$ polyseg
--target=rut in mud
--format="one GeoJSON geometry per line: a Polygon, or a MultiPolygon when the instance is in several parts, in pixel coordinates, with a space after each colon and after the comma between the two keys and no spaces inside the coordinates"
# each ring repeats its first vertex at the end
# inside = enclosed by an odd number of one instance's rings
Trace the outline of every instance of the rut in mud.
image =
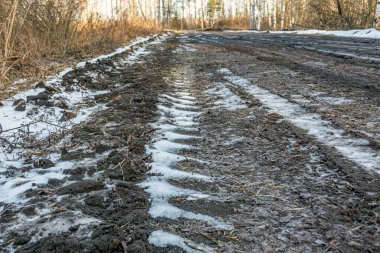
{"type": "MultiPolygon", "coordinates": [[[[85,80],[94,91],[107,87],[109,91],[98,94],[87,103],[105,106],[87,120],[53,139],[45,148],[45,153],[35,149],[21,168],[7,168],[2,175],[12,181],[22,176],[32,181],[44,174],[52,176],[47,182],[35,184],[13,198],[3,198],[0,202],[0,236],[2,251],[35,252],[216,252],[375,252],[380,250],[379,206],[380,202],[380,130],[378,45],[376,40],[284,35],[229,33],[191,33],[174,36],[162,43],[153,43],[147,46],[149,53],[133,64],[120,60],[129,53],[115,56],[109,60],[86,66],[83,70],[70,72],[63,79],[67,84],[76,85],[72,80],[85,80]],[[96,77],[85,74],[94,70],[100,73],[102,86],[97,86],[96,77]],[[47,163],[47,159],[55,164],[45,168],[37,168],[47,163]]],[[[13,189],[25,189],[14,183],[13,189]]]]}

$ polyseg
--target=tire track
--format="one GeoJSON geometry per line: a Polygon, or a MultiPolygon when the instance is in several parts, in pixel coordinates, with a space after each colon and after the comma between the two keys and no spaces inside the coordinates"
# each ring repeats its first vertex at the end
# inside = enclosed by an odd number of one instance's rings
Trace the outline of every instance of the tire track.
{"type": "MultiPolygon", "coordinates": [[[[208,198],[208,195],[198,191],[177,187],[170,184],[169,180],[190,179],[211,182],[212,178],[201,174],[191,173],[180,170],[176,166],[179,162],[191,160],[201,164],[205,162],[181,155],[181,151],[192,149],[192,146],[181,143],[197,138],[198,128],[198,118],[202,113],[201,109],[197,104],[196,98],[191,93],[190,88],[192,81],[189,77],[189,70],[185,67],[177,70],[176,77],[174,81],[168,84],[175,90],[170,94],[164,94],[160,96],[160,102],[158,108],[159,119],[152,127],[156,129],[155,138],[150,145],[146,147],[147,153],[151,154],[152,162],[148,165],[151,167],[150,176],[147,180],[140,184],[151,197],[151,207],[149,211],[150,215],[154,218],[166,218],[172,220],[176,220],[181,218],[200,221],[219,229],[233,229],[231,226],[213,217],[206,215],[183,210],[170,204],[170,199],[181,197],[196,199],[208,198]]],[[[153,232],[149,239],[150,243],[158,247],[176,246],[181,248],[187,252],[213,252],[211,248],[196,243],[159,229],[153,232]]]]}
{"type": "Polygon", "coordinates": [[[350,135],[342,129],[335,127],[330,121],[323,119],[321,115],[308,112],[297,104],[291,102],[284,98],[258,86],[253,84],[248,80],[241,77],[230,74],[222,76],[224,79],[234,85],[243,89],[248,93],[258,99],[259,99],[262,104],[267,107],[269,111],[280,115],[286,120],[298,127],[306,131],[324,145],[334,148],[339,151],[341,155],[348,159],[367,171],[379,174],[380,170],[379,166],[380,162],[380,158],[379,151],[371,148],[368,141],[364,139],[354,137],[350,135]]]}

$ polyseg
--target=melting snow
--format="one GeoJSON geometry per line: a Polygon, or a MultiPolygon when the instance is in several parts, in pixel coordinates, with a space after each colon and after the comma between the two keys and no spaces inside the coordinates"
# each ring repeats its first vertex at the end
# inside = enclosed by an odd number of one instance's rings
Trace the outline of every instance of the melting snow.
{"type": "MultiPolygon", "coordinates": [[[[158,38],[158,35],[154,35],[152,36],[144,37],[140,37],[135,39],[130,42],[127,46],[116,49],[115,51],[109,54],[99,56],[95,58],[88,61],[78,63],[76,66],[78,68],[83,67],[88,63],[95,63],[99,60],[110,58],[114,56],[125,52],[133,47],[146,42],[153,38],[160,41],[166,37],[168,35],[164,35],[162,39],[158,38]]],[[[141,49],[140,47],[137,51],[133,52],[132,53],[133,57],[135,57],[141,53],[141,49]]],[[[133,58],[128,59],[133,61],[133,58]]]]}
{"type": "Polygon", "coordinates": [[[307,105],[311,103],[312,103],[312,101],[308,99],[307,100],[304,96],[300,95],[291,95],[291,99],[298,103],[303,105],[307,105]]]}
{"type": "Polygon", "coordinates": [[[331,122],[322,118],[319,114],[310,113],[297,104],[292,103],[286,99],[274,94],[267,90],[253,84],[248,80],[238,76],[224,76],[224,79],[236,85],[245,89],[251,94],[260,100],[262,104],[268,108],[272,112],[280,114],[286,120],[300,128],[305,130],[319,141],[328,146],[336,148],[340,153],[361,167],[369,171],[372,171],[380,174],[380,156],[379,152],[369,147],[369,143],[367,140],[354,137],[344,131],[333,126],[331,122]]]}
{"type": "MultiPolygon", "coordinates": [[[[54,102],[63,101],[67,104],[68,109],[64,110],[54,106],[49,108],[28,103],[25,111],[15,111],[13,104],[17,99],[24,99],[26,102],[28,96],[34,96],[44,91],[44,88],[34,88],[16,95],[2,102],[3,106],[0,109],[0,122],[2,130],[1,136],[10,142],[14,142],[18,137],[18,131],[23,130],[25,133],[38,139],[47,138],[50,134],[58,132],[63,129],[67,129],[86,120],[93,114],[106,108],[104,104],[100,104],[89,107],[82,106],[84,102],[94,100],[94,96],[107,93],[110,90],[94,91],[77,86],[75,91],[63,91],[65,88],[61,84],[63,76],[74,69],[68,68],[54,76],[49,77],[45,83],[46,85],[54,87],[62,91],[53,95],[49,100],[54,102]],[[62,122],[60,121],[65,111],[70,112],[75,112],[76,116],[68,121],[62,122]]],[[[153,38],[155,40],[148,43],[159,43],[166,39],[167,35],[160,37],[156,36],[137,39],[124,48],[121,48],[110,54],[100,56],[89,61],[77,64],[76,68],[81,68],[88,63],[95,63],[99,60],[109,58],[118,54],[125,52],[133,47],[149,41],[153,38]]],[[[9,160],[16,161],[24,151],[15,149],[11,151],[3,149],[0,153],[0,168],[4,168],[9,160]]],[[[139,57],[147,54],[144,44],[123,58],[118,64],[135,63],[139,57]]],[[[94,77],[99,74],[95,72],[87,74],[94,77]]]]}
{"type": "Polygon", "coordinates": [[[376,57],[372,57],[364,55],[360,55],[353,53],[344,52],[340,52],[335,50],[319,49],[313,48],[315,47],[300,46],[296,46],[296,48],[304,49],[314,51],[337,56],[341,56],[346,57],[359,59],[364,60],[372,61],[376,62],[380,62],[380,58],[376,57]]]}
{"type": "Polygon", "coordinates": [[[21,169],[14,167],[16,175],[11,177],[6,175],[6,172],[11,172],[9,168],[0,167],[0,194],[0,202],[7,203],[24,203],[28,201],[28,198],[25,198],[23,193],[30,189],[37,189],[41,185],[47,184],[50,179],[63,179],[67,176],[63,172],[67,169],[74,169],[83,166],[88,166],[95,165],[100,160],[108,156],[109,152],[106,152],[93,158],[86,158],[80,161],[59,161],[59,154],[52,154],[51,159],[55,164],[55,166],[47,169],[32,169],[27,172],[21,172],[21,169]]]}
{"type": "Polygon", "coordinates": [[[233,74],[231,70],[227,68],[221,68],[216,71],[220,74],[228,75],[232,75],[233,74]]]}
{"type": "MultiPolygon", "coordinates": [[[[318,30],[314,29],[306,30],[283,31],[270,31],[270,33],[275,34],[289,34],[310,35],[330,35],[340,37],[351,37],[366,38],[379,39],[380,37],[380,32],[373,28],[369,28],[371,29],[367,29],[345,30],[347,31],[339,30],[334,31],[318,30]]],[[[260,32],[253,30],[227,30],[223,32],[234,32],[255,33],[260,33],[260,32]]]]}
{"type": "MultiPolygon", "coordinates": [[[[197,136],[186,134],[178,134],[176,130],[197,132],[197,125],[196,118],[202,114],[196,110],[200,108],[196,105],[195,98],[190,93],[181,91],[170,95],[162,95],[160,98],[160,103],[157,107],[158,111],[161,116],[153,126],[157,128],[156,132],[156,136],[151,145],[146,147],[146,152],[152,156],[151,169],[149,173],[151,174],[150,178],[140,184],[151,197],[151,207],[149,211],[153,218],[162,217],[173,219],[183,218],[196,220],[205,222],[210,225],[222,229],[230,229],[233,227],[207,215],[199,214],[183,210],[170,204],[170,199],[177,197],[186,197],[188,201],[210,197],[198,191],[176,187],[168,183],[168,179],[182,179],[191,178],[204,181],[212,180],[207,176],[175,169],[175,167],[179,162],[187,160],[197,160],[177,154],[180,151],[193,148],[188,145],[176,143],[176,140],[183,140],[197,138],[197,136]]],[[[150,237],[150,243],[160,247],[173,246],[178,246],[188,252],[200,252],[187,245],[190,241],[181,238],[161,231],[155,231],[150,237]]],[[[188,83],[176,82],[175,87],[185,89],[188,83]]]]}
{"type": "MultiPolygon", "coordinates": [[[[65,232],[69,232],[70,227],[79,226],[78,230],[74,232],[70,230],[70,235],[79,238],[87,237],[91,235],[91,231],[88,230],[88,227],[92,225],[96,226],[100,224],[101,221],[86,215],[79,211],[73,212],[68,211],[57,215],[57,216],[46,218],[48,217],[43,215],[31,218],[24,215],[20,215],[18,222],[14,225],[8,228],[4,234],[4,230],[0,234],[0,238],[9,233],[15,232],[14,233],[34,234],[29,243],[32,243],[50,235],[57,235],[65,232]]],[[[44,210],[39,210],[40,212],[47,213],[53,211],[49,209],[42,209],[44,210]]],[[[11,247],[9,247],[7,252],[15,252],[16,250],[11,247]]],[[[0,243],[2,242],[1,238],[0,243]]]]}
{"type": "MultiPolygon", "coordinates": [[[[27,100],[27,96],[34,96],[45,90],[43,89],[32,89],[22,93],[18,94],[11,98],[3,102],[4,106],[0,108],[0,120],[4,133],[11,134],[17,131],[8,131],[11,129],[20,127],[29,124],[28,130],[32,136],[34,133],[38,139],[47,137],[52,132],[58,131],[61,127],[65,128],[81,122],[94,112],[102,108],[102,106],[96,106],[89,108],[79,110],[76,117],[63,124],[58,121],[63,115],[64,110],[57,107],[47,108],[28,104],[26,111],[17,112],[12,105],[14,100],[21,99],[27,100]],[[31,116],[31,111],[35,112],[31,116]]],[[[64,99],[70,109],[73,110],[75,105],[87,99],[92,99],[96,95],[107,93],[108,91],[101,91],[79,90],[81,91],[65,92],[53,95],[52,98],[60,98],[64,99]]]]}
{"type": "Polygon", "coordinates": [[[311,35],[331,35],[341,37],[349,37],[370,38],[380,38],[380,32],[373,28],[369,29],[350,30],[344,31],[336,31],[316,30],[306,30],[288,31],[284,31],[272,32],[270,33],[290,34],[311,35]]]}
{"type": "Polygon", "coordinates": [[[354,102],[353,100],[342,97],[338,97],[322,96],[316,95],[315,98],[316,99],[322,102],[324,102],[331,105],[345,105],[350,104],[354,102]]]}
{"type": "MultiPolygon", "coordinates": [[[[191,135],[182,135],[174,132],[175,130],[184,129],[188,126],[198,124],[193,117],[201,115],[200,113],[186,110],[194,110],[194,106],[182,104],[181,109],[159,105],[158,108],[171,115],[171,123],[169,128],[167,124],[160,124],[160,122],[166,122],[169,118],[165,116],[161,116],[156,125],[160,130],[157,135],[154,142],[150,147],[146,147],[148,153],[152,154],[151,174],[160,176],[154,176],[139,185],[147,189],[145,190],[151,195],[152,201],[152,205],[149,211],[153,218],[160,217],[164,217],[172,219],[185,218],[198,220],[208,222],[216,227],[225,228],[227,225],[209,216],[194,213],[182,210],[173,206],[169,203],[170,198],[183,196],[195,198],[202,197],[203,199],[206,195],[196,191],[176,187],[169,184],[166,180],[174,178],[178,179],[191,178],[202,180],[211,180],[206,176],[174,169],[170,168],[182,161],[192,159],[176,154],[177,151],[191,148],[191,146],[177,143],[175,141],[178,136],[181,139],[190,139],[196,137],[191,135]],[[164,138],[167,136],[171,137],[171,141],[164,138]]],[[[176,103],[177,107],[182,102],[181,98],[176,98],[176,103]]],[[[163,97],[173,101],[173,96],[164,95],[163,97]]],[[[193,131],[198,130],[194,128],[193,131]]]]}
{"type": "Polygon", "coordinates": [[[186,252],[188,253],[213,252],[214,252],[212,248],[205,246],[202,244],[197,244],[191,241],[170,233],[162,231],[163,230],[157,230],[152,233],[149,237],[149,243],[157,247],[162,247],[175,246],[180,248],[186,252]]]}
{"type": "MultiPolygon", "coordinates": [[[[214,88],[207,90],[207,93],[211,95],[216,95],[220,98],[218,100],[213,103],[217,106],[231,110],[245,109],[247,107],[245,103],[240,97],[236,95],[228,88],[228,84],[226,83],[215,83],[216,88],[214,88]]],[[[229,72],[225,72],[221,72],[218,73],[231,73],[229,72]]]]}
{"type": "Polygon", "coordinates": [[[194,52],[198,50],[194,48],[189,45],[185,44],[186,45],[182,45],[180,46],[174,50],[172,51],[175,53],[190,52],[194,52]]]}
{"type": "MultiPolygon", "coordinates": [[[[59,121],[64,111],[54,106],[49,108],[42,106],[38,107],[33,104],[27,104],[27,110],[19,112],[14,110],[13,101],[20,99],[25,99],[29,96],[34,96],[45,90],[41,88],[34,88],[22,93],[16,95],[9,99],[2,101],[3,105],[0,109],[0,121],[3,132],[0,131],[0,137],[11,142],[17,138],[17,130],[12,128],[23,128],[38,139],[43,139],[61,130],[62,126],[67,129],[86,120],[95,112],[106,109],[104,104],[88,107],[82,106],[86,100],[93,100],[95,95],[103,94],[109,92],[108,90],[94,91],[79,87],[75,87],[75,91],[63,91],[62,81],[63,76],[73,69],[68,68],[54,76],[48,78],[45,84],[62,90],[62,92],[52,95],[53,100],[63,100],[69,107],[68,111],[76,111],[76,117],[63,123],[59,121]],[[28,127],[22,127],[29,124],[28,127]]],[[[18,148],[10,150],[6,150],[1,146],[0,159],[0,203],[7,204],[22,204],[28,201],[24,193],[28,190],[33,189],[35,190],[42,185],[46,184],[51,179],[63,179],[67,177],[63,172],[67,169],[74,169],[80,166],[88,166],[96,164],[96,162],[108,155],[108,151],[92,158],[87,158],[80,161],[60,161],[60,154],[50,154],[48,158],[55,164],[53,167],[45,169],[34,168],[22,170],[22,168],[28,167],[31,164],[24,164],[22,157],[25,151],[18,148]]],[[[167,36],[159,37],[155,36],[136,40],[124,48],[119,49],[111,54],[98,57],[87,63],[94,63],[98,60],[108,58],[126,51],[143,42],[146,43],[131,53],[127,55],[119,61],[124,62],[135,63],[137,59],[147,53],[145,47],[147,43],[159,43],[168,37],[167,36]],[[152,42],[150,38],[156,39],[152,42]]],[[[88,76],[97,77],[97,72],[89,72],[88,76]]],[[[87,62],[77,64],[77,69],[85,66],[87,62]]],[[[0,210],[4,209],[4,206],[0,206],[0,210]]]]}

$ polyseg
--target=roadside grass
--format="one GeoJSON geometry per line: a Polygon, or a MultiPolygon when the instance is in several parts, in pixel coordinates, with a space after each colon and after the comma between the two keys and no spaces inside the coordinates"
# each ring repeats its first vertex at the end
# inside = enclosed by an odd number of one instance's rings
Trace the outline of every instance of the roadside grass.
{"type": "Polygon", "coordinates": [[[75,63],[112,50],[126,43],[136,37],[156,33],[162,30],[156,22],[122,15],[118,18],[112,20],[102,19],[94,15],[82,17],[82,7],[79,0],[58,1],[54,0],[28,1],[24,0],[1,0],[0,5],[0,101],[20,91],[28,88],[32,84],[47,76],[75,63]]]}

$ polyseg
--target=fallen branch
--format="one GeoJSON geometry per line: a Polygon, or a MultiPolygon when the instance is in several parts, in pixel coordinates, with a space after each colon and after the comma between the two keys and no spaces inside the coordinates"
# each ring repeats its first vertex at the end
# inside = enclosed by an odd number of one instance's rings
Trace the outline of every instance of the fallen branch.
{"type": "Polygon", "coordinates": [[[56,214],[68,211],[68,209],[62,208],[60,209],[58,209],[54,211],[44,214],[41,215],[41,217],[45,217],[47,216],[56,214]]]}
{"type": "Polygon", "coordinates": [[[124,251],[124,253],[128,253],[128,249],[127,245],[125,241],[121,241],[123,242],[121,243],[124,251]]]}

